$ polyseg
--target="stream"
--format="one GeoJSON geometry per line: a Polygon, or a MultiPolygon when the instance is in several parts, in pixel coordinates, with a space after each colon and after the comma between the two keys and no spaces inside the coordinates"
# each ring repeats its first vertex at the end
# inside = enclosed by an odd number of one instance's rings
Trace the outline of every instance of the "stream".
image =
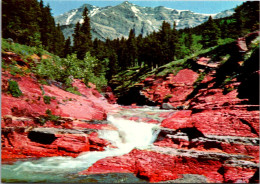
{"type": "Polygon", "coordinates": [[[96,174],[83,176],[76,174],[80,171],[87,169],[99,160],[107,157],[118,156],[126,154],[135,148],[141,149],[145,149],[155,141],[160,131],[158,124],[146,123],[138,121],[126,120],[127,117],[149,118],[160,121],[164,118],[159,117],[160,112],[168,112],[165,110],[161,110],[156,107],[143,107],[145,108],[123,109],[116,113],[108,115],[107,122],[118,128],[115,130],[98,130],[99,137],[108,140],[118,148],[108,148],[104,151],[99,151],[83,152],[77,158],[69,157],[50,157],[38,159],[33,159],[18,161],[12,164],[3,164],[1,170],[2,178],[2,182],[60,182],[64,183],[69,182],[69,183],[100,182],[108,182],[115,183],[130,182],[132,183],[147,182],[140,179],[129,173],[96,174]]]}

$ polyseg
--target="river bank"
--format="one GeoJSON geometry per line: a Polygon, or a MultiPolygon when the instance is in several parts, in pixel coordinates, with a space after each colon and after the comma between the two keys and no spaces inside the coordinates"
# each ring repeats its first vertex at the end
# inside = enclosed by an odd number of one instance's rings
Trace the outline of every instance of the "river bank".
{"type": "MultiPolygon", "coordinates": [[[[190,67],[176,69],[175,62],[158,69],[158,73],[148,76],[136,83],[127,95],[117,101],[125,100],[131,106],[123,106],[116,104],[116,98],[109,87],[105,88],[103,92],[98,92],[94,85],[89,82],[88,87],[80,79],[73,79],[72,84],[74,90],[70,91],[64,90],[62,84],[54,80],[46,79],[47,84],[41,83],[33,73],[12,75],[9,70],[2,70],[2,132],[1,136],[2,152],[2,182],[97,182],[107,180],[113,182],[167,182],[190,181],[194,179],[201,183],[233,183],[238,182],[247,183],[258,182],[259,162],[259,105],[257,101],[257,93],[255,80],[259,75],[259,71],[256,67],[259,52],[256,48],[244,54],[245,61],[238,60],[239,47],[234,42],[220,47],[210,52],[220,52],[226,61],[217,66],[212,64],[215,60],[203,57],[210,53],[206,53],[193,60],[186,60],[190,67]],[[230,48],[236,53],[226,58],[226,48],[230,48]],[[146,104],[153,105],[153,107],[141,106],[146,104]],[[175,70],[171,70],[171,64],[175,70]]],[[[5,62],[17,61],[17,67],[23,68],[28,63],[13,52],[5,52],[3,58],[5,62]]],[[[257,42],[251,40],[248,44],[249,48],[257,42]]],[[[118,87],[122,90],[129,88],[118,87]]]]}

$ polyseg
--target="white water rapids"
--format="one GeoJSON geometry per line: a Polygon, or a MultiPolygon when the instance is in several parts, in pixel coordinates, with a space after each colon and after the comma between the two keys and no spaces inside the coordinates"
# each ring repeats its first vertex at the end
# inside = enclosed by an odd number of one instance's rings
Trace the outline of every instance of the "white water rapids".
{"type": "MultiPolygon", "coordinates": [[[[100,138],[103,138],[109,141],[118,148],[108,148],[104,151],[99,151],[85,152],[81,154],[76,158],[68,157],[56,157],[42,158],[38,160],[34,160],[22,162],[17,162],[13,165],[5,165],[5,167],[2,167],[2,175],[6,180],[11,179],[15,181],[31,181],[35,182],[44,181],[50,181],[45,178],[52,177],[62,177],[67,174],[76,173],[83,170],[87,169],[97,161],[106,157],[123,155],[128,153],[135,148],[141,149],[145,148],[154,142],[159,132],[159,125],[128,120],[111,115],[109,115],[107,121],[116,127],[117,127],[117,131],[111,130],[102,130],[98,132],[100,138]]],[[[62,182],[63,180],[58,179],[54,181],[62,182]]]]}

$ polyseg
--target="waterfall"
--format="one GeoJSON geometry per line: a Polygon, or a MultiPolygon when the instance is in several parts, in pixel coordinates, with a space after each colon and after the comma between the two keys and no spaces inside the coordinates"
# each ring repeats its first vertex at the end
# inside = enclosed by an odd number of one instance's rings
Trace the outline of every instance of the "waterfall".
{"type": "Polygon", "coordinates": [[[66,173],[76,173],[83,170],[87,169],[97,161],[104,158],[112,156],[119,156],[128,153],[135,148],[144,149],[148,146],[154,142],[160,130],[158,125],[145,123],[141,122],[137,122],[116,117],[109,115],[107,119],[113,125],[117,127],[117,131],[107,130],[103,130],[99,131],[99,137],[106,139],[112,143],[118,148],[108,148],[104,151],[100,152],[100,151],[87,152],[81,153],[78,157],[74,158],[70,157],[54,157],[42,158],[38,160],[22,162],[18,162],[13,165],[8,165],[2,168],[2,176],[8,177],[8,173],[13,172],[17,173],[15,178],[12,174],[12,178],[20,180],[31,178],[34,179],[44,177],[43,174],[47,176],[49,174],[58,176],[59,175],[63,175],[66,173]],[[39,176],[37,175],[42,174],[39,176]]]}

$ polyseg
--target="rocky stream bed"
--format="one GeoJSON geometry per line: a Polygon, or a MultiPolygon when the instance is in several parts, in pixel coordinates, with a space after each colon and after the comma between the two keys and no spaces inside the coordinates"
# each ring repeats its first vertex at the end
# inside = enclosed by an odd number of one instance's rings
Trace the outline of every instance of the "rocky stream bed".
{"type": "MultiPolygon", "coordinates": [[[[259,92],[256,88],[260,73],[256,65],[259,52],[247,52],[252,55],[244,64],[233,58],[225,62],[233,65],[240,73],[222,85],[219,81],[225,72],[230,68],[228,64],[217,66],[207,62],[211,59],[204,57],[198,57],[194,65],[196,69],[192,68],[181,69],[177,73],[169,72],[163,76],[152,75],[135,84],[134,88],[139,90],[135,95],[141,96],[144,102],[149,102],[154,107],[133,105],[127,106],[116,105],[116,99],[109,86],[100,94],[91,83],[89,88],[79,79],[73,79],[73,85],[81,95],[73,94],[62,89],[62,85],[56,81],[47,80],[48,84],[40,84],[36,76],[30,73],[24,76],[11,75],[9,71],[2,70],[2,114],[1,133],[2,182],[112,182],[154,182],[189,183],[259,183],[259,104],[255,103],[259,92]],[[22,93],[19,98],[15,97],[8,93],[10,80],[17,82],[22,93]],[[199,79],[203,73],[203,79],[199,79]]],[[[5,62],[16,60],[21,64],[25,62],[14,53],[7,52],[2,55],[5,62]]],[[[130,94],[123,99],[128,102],[135,102],[138,98],[130,94]]]]}

